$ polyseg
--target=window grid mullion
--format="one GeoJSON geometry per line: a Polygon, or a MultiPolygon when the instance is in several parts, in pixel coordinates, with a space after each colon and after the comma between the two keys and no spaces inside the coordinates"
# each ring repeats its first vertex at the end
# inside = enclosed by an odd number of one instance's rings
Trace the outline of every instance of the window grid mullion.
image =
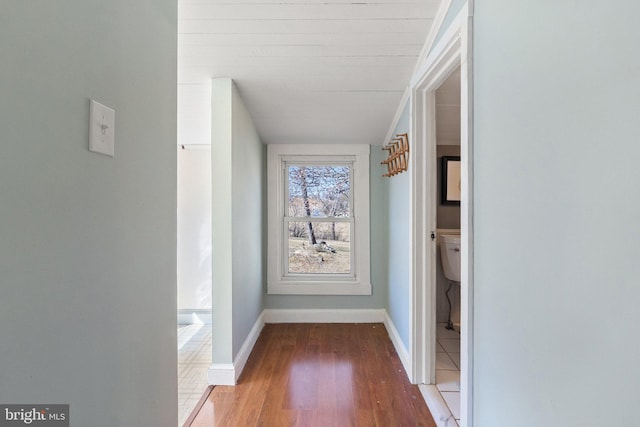
{"type": "Polygon", "coordinates": [[[282,173],[284,186],[283,191],[284,195],[282,209],[282,217],[283,257],[282,261],[283,272],[284,276],[295,276],[324,277],[326,281],[331,277],[356,277],[356,261],[355,232],[354,181],[354,173],[355,165],[354,161],[346,161],[312,162],[314,161],[293,162],[284,160],[282,164],[281,174],[282,173]],[[328,223],[337,223],[349,224],[349,273],[290,273],[290,267],[289,244],[290,224],[295,222],[328,223]],[[290,216],[290,184],[289,168],[292,166],[304,166],[343,166],[348,168],[348,178],[349,182],[347,195],[348,199],[348,217],[336,217],[290,216]]]}
{"type": "Polygon", "coordinates": [[[288,222],[334,222],[338,223],[341,222],[346,222],[353,223],[355,218],[351,217],[337,217],[339,218],[333,217],[305,217],[285,216],[283,219],[288,222]]]}

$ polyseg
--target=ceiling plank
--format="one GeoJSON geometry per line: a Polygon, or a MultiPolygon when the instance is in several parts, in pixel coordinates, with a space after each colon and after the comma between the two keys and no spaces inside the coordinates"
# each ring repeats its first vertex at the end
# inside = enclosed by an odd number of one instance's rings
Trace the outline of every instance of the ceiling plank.
{"type": "Polygon", "coordinates": [[[424,35],[420,32],[365,32],[361,33],[306,33],[301,34],[287,33],[252,34],[183,34],[180,38],[179,47],[198,46],[251,46],[264,45],[287,46],[322,45],[346,45],[350,46],[369,45],[401,45],[422,46],[424,35]]]}
{"type": "Polygon", "coordinates": [[[187,5],[179,5],[179,19],[209,19],[242,20],[250,19],[257,20],[289,19],[296,20],[310,20],[314,21],[332,19],[336,20],[387,19],[401,19],[406,20],[432,18],[437,10],[438,2],[419,3],[405,4],[401,7],[391,3],[366,3],[320,4],[316,3],[308,4],[275,3],[269,4],[223,4],[195,3],[187,5]]]}
{"type": "Polygon", "coordinates": [[[204,83],[215,77],[232,77],[238,82],[250,81],[265,85],[282,84],[303,79],[317,79],[328,85],[333,83],[344,86],[339,80],[352,82],[360,79],[364,81],[379,81],[398,82],[402,85],[406,85],[412,69],[418,58],[417,54],[411,57],[340,57],[286,58],[288,59],[262,57],[254,58],[229,58],[224,61],[203,61],[197,65],[183,65],[178,68],[178,83],[204,83]],[[287,78],[283,79],[284,74],[287,78]]]}
{"type": "MultiPolygon", "coordinates": [[[[306,66],[296,67],[295,72],[290,69],[289,78],[283,80],[278,78],[284,70],[280,67],[265,67],[245,68],[238,70],[231,67],[218,67],[214,69],[215,74],[211,77],[208,73],[210,69],[199,71],[187,71],[179,73],[179,82],[183,84],[190,83],[204,83],[212,77],[223,77],[233,74],[235,82],[250,84],[254,86],[261,86],[277,88],[284,91],[305,89],[312,90],[329,90],[340,91],[351,90],[355,91],[372,90],[404,90],[410,75],[409,67],[404,67],[401,72],[395,71],[389,67],[363,67],[363,73],[354,73],[352,69],[344,67],[324,67],[320,69],[306,66]]],[[[417,61],[417,56],[412,59],[417,61]]]]}
{"type": "Polygon", "coordinates": [[[179,5],[190,7],[193,5],[254,5],[258,4],[271,5],[295,5],[316,4],[320,5],[330,4],[392,4],[398,7],[402,7],[405,5],[410,5],[423,4],[426,2],[422,0],[375,0],[371,1],[361,0],[290,0],[283,0],[281,1],[275,0],[192,0],[179,0],[179,5]]]}
{"type": "Polygon", "coordinates": [[[365,33],[382,33],[397,32],[420,33],[426,36],[433,21],[432,19],[393,19],[373,20],[369,19],[349,20],[326,19],[322,20],[285,20],[281,19],[271,20],[246,19],[242,20],[226,20],[218,18],[204,19],[202,17],[189,19],[180,16],[178,24],[178,34],[185,34],[342,34],[365,33]]]}
{"type": "Polygon", "coordinates": [[[209,54],[217,59],[229,58],[256,57],[287,58],[332,57],[368,57],[389,56],[394,57],[409,56],[414,57],[421,47],[417,45],[308,45],[304,46],[294,45],[224,46],[208,46],[202,45],[180,46],[178,58],[186,59],[190,57],[199,58],[209,54]]]}

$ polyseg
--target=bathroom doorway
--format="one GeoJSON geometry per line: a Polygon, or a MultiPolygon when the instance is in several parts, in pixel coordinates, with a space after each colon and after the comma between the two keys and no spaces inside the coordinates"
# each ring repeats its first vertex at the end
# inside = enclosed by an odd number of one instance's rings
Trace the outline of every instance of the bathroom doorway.
{"type": "Polygon", "coordinates": [[[212,361],[212,286],[211,175],[211,152],[210,145],[179,145],[177,156],[178,161],[177,194],[177,317],[178,339],[177,345],[178,357],[178,400],[179,426],[183,425],[200,401],[208,386],[207,374],[212,361]]]}
{"type": "Polygon", "coordinates": [[[461,187],[460,174],[461,155],[460,144],[460,67],[457,67],[435,91],[435,109],[436,161],[435,174],[431,174],[431,179],[436,181],[436,197],[430,201],[435,204],[436,224],[435,251],[431,252],[435,258],[432,263],[435,269],[435,285],[436,341],[434,354],[435,360],[435,385],[451,414],[456,423],[460,421],[460,338],[461,328],[460,315],[461,311],[460,260],[460,191],[461,187]]]}
{"type": "Polygon", "coordinates": [[[426,402],[439,425],[456,426],[472,426],[472,324],[473,257],[472,188],[472,154],[471,52],[469,31],[472,19],[465,5],[459,14],[432,49],[411,84],[412,134],[414,142],[412,165],[412,238],[412,257],[413,261],[411,314],[412,338],[410,351],[413,359],[412,380],[419,385],[426,402]],[[442,157],[459,158],[459,226],[453,218],[438,220],[438,210],[442,207],[438,171],[442,164],[442,157]],[[457,328],[447,329],[449,314],[446,292],[449,284],[442,278],[438,287],[438,276],[442,270],[439,254],[438,236],[447,233],[459,233],[460,285],[453,284],[450,293],[452,305],[451,321],[457,328]],[[457,123],[447,123],[453,115],[441,112],[438,126],[438,103],[450,110],[458,109],[457,123]],[[442,101],[448,86],[456,90],[453,96],[459,99],[459,103],[442,101]],[[456,136],[441,131],[457,127],[456,136]],[[449,138],[459,139],[459,145],[445,140],[449,138]],[[437,356],[444,352],[447,357],[437,356]],[[438,388],[438,382],[445,384],[438,388]]]}

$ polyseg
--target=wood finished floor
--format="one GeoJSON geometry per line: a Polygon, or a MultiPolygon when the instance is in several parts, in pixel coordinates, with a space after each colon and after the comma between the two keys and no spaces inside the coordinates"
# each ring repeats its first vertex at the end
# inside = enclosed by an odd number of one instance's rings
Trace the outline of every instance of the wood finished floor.
{"type": "Polygon", "coordinates": [[[274,427],[297,426],[305,427],[360,426],[394,427],[399,426],[436,426],[418,388],[410,383],[383,324],[269,324],[264,327],[236,387],[216,385],[194,420],[191,427],[230,426],[263,426],[274,427]]]}

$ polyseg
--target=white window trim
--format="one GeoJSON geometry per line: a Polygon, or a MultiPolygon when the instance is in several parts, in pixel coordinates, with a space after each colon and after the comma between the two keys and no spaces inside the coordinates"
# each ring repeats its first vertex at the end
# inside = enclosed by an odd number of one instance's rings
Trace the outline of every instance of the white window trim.
{"type": "Polygon", "coordinates": [[[268,245],[267,268],[268,294],[309,295],[371,295],[370,270],[369,173],[369,160],[370,146],[363,144],[269,144],[267,148],[268,207],[268,245]],[[284,269],[285,245],[283,229],[285,199],[285,180],[283,170],[284,163],[293,160],[327,162],[344,162],[348,157],[353,161],[352,182],[353,193],[352,210],[355,223],[352,238],[355,242],[354,254],[352,254],[352,277],[341,275],[317,275],[305,277],[286,275],[284,269]]]}

